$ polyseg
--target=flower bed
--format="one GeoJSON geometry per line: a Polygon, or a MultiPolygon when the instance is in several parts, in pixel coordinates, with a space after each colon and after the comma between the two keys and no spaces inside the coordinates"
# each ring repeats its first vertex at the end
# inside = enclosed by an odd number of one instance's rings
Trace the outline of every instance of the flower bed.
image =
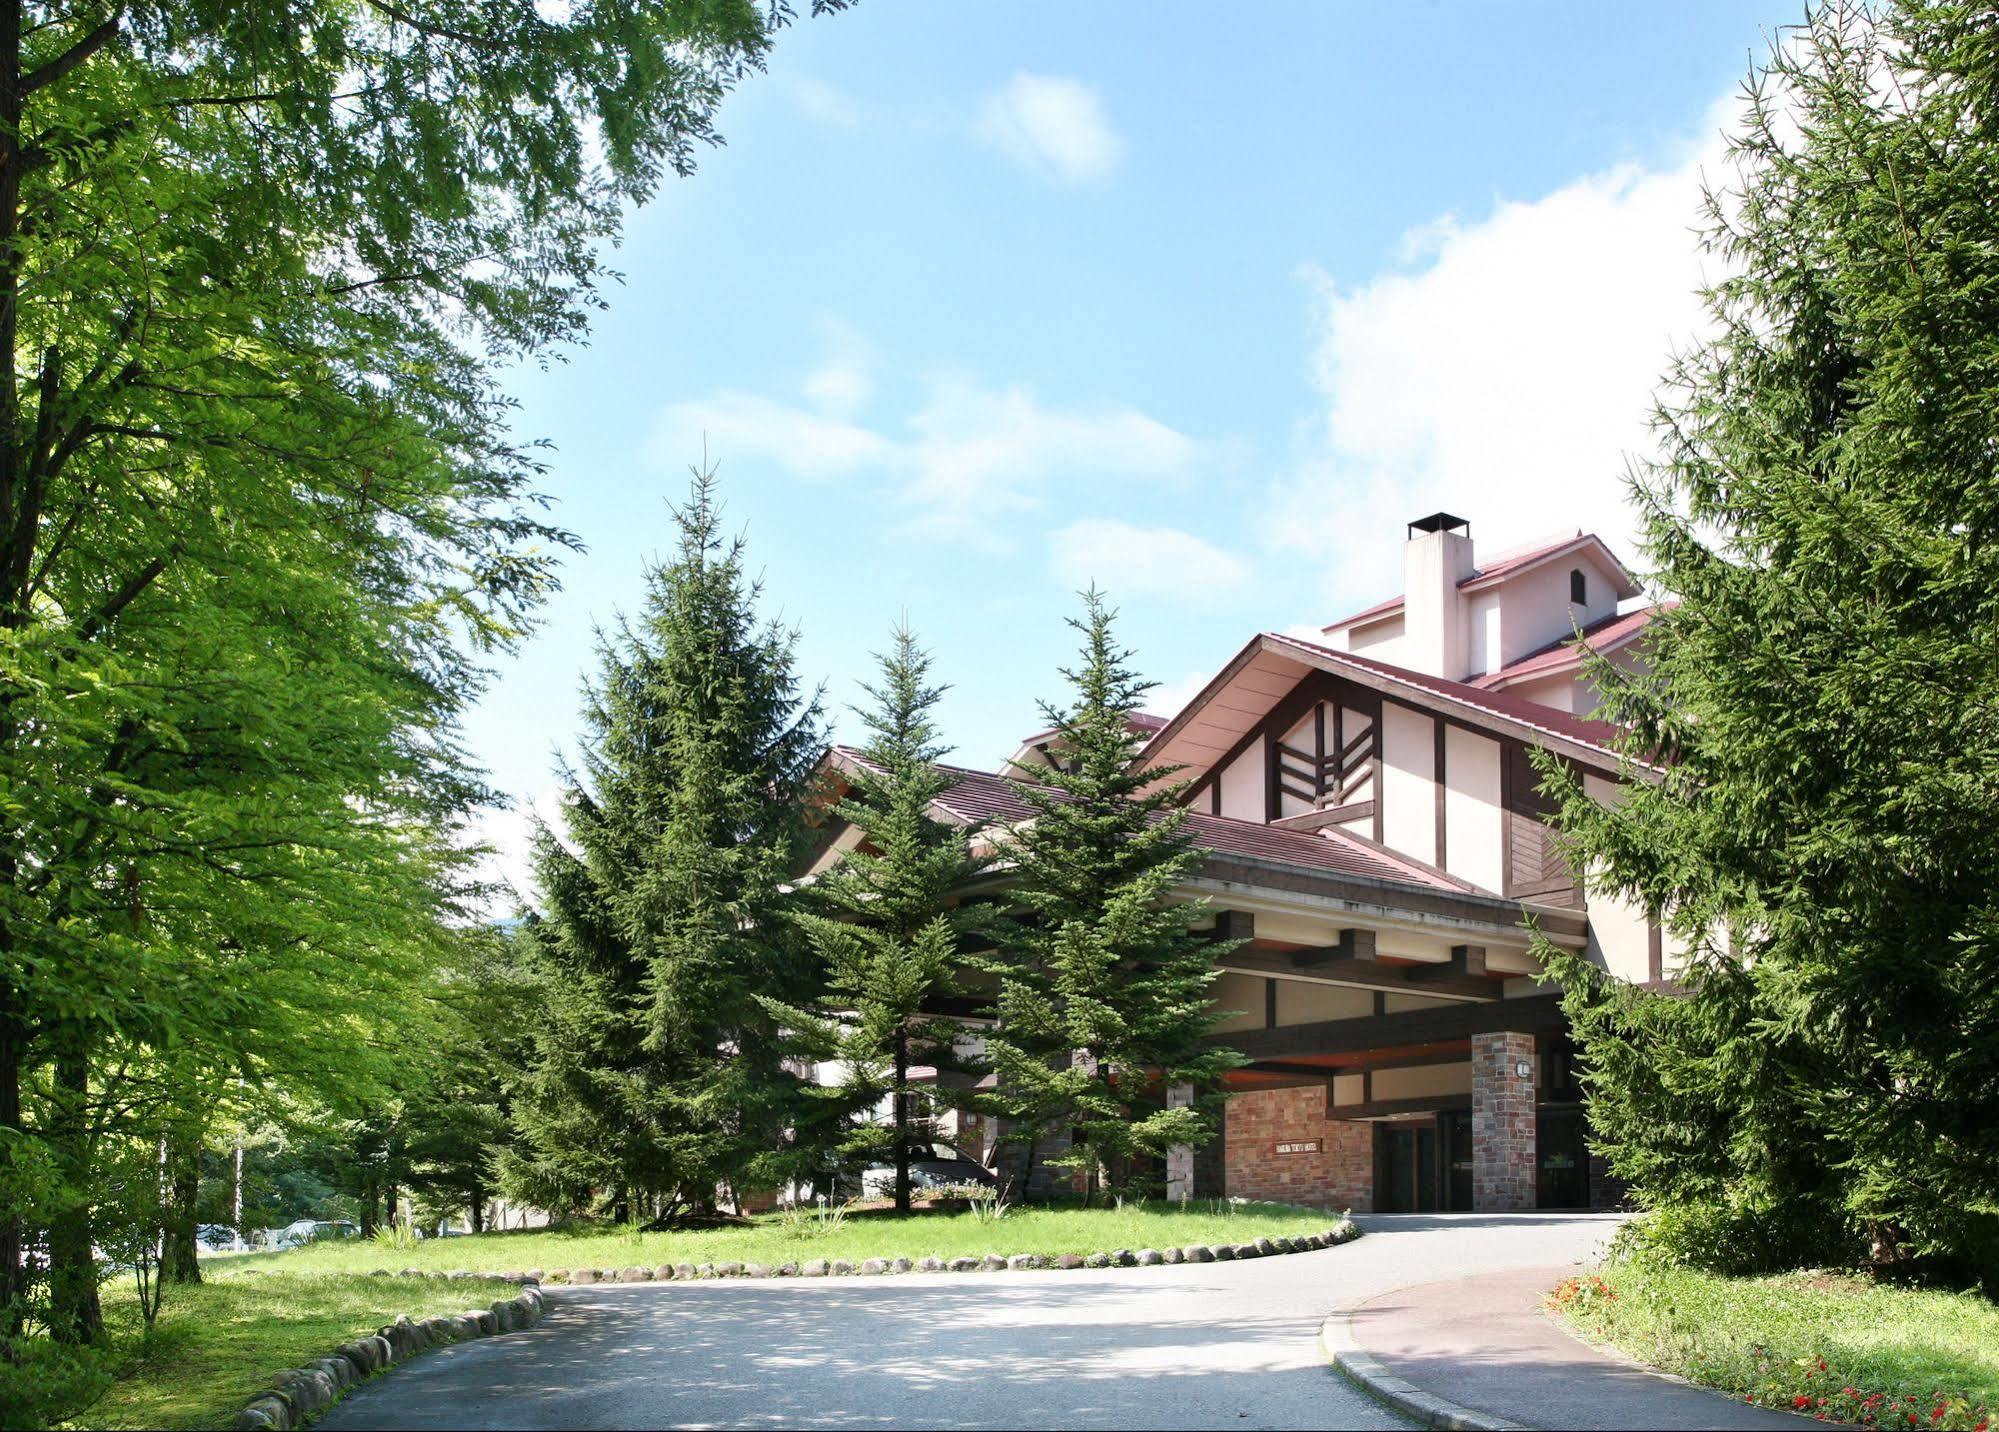
{"type": "Polygon", "coordinates": [[[1800,1274],[1769,1278],[1729,1278],[1683,1270],[1614,1263],[1603,1272],[1565,1280],[1548,1295],[1547,1306],[1586,1336],[1601,1339],[1648,1363],[1750,1402],[1831,1423],[1940,1432],[1993,1432],[1993,1408],[1999,1405],[1999,1307],[1975,1294],[1888,1286],[1838,1274],[1800,1274]]]}

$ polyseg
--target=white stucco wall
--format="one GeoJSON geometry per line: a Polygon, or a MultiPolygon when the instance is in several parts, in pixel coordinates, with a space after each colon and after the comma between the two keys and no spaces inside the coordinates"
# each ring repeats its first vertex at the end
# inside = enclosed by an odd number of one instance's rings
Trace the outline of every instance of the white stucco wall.
{"type": "Polygon", "coordinates": [[[1341,633],[1337,649],[1347,650],[1379,660],[1398,662],[1398,654],[1404,634],[1404,623],[1401,614],[1341,633]]]}
{"type": "Polygon", "coordinates": [[[1261,977],[1232,971],[1222,971],[1210,986],[1211,1003],[1217,1010],[1233,1011],[1213,1027],[1218,1033],[1264,1028],[1266,1023],[1264,981],[1261,977]]]}
{"type": "Polygon", "coordinates": [[[1558,710],[1585,714],[1594,705],[1594,696],[1584,688],[1578,677],[1572,671],[1516,684],[1507,688],[1507,693],[1558,710]]]}
{"type": "Polygon", "coordinates": [[[1400,706],[1384,703],[1382,719],[1382,781],[1376,799],[1381,802],[1383,842],[1393,849],[1420,860],[1434,863],[1436,858],[1433,785],[1434,781],[1434,722],[1425,715],[1400,706]]]}
{"type": "Polygon", "coordinates": [[[1266,815],[1265,760],[1262,742],[1252,744],[1224,770],[1220,779],[1222,800],[1220,814],[1232,818],[1262,822],[1266,815]]]}
{"type": "Polygon", "coordinates": [[[1445,867],[1449,872],[1492,892],[1500,892],[1503,879],[1503,825],[1501,805],[1501,747],[1499,742],[1456,726],[1446,727],[1445,867]]]}
{"type": "Polygon", "coordinates": [[[1586,625],[1614,614],[1618,602],[1612,581],[1600,564],[1587,555],[1576,554],[1506,579],[1498,589],[1502,600],[1501,635],[1498,665],[1506,664],[1573,633],[1577,625],[1586,625]],[[1585,573],[1588,604],[1579,607],[1569,603],[1570,573],[1577,568],[1585,573]]]}
{"type": "Polygon", "coordinates": [[[1372,991],[1293,980],[1278,980],[1277,985],[1277,1024],[1282,1027],[1333,1020],[1371,1016],[1373,1011],[1372,991]]]}
{"type": "Polygon", "coordinates": [[[1470,1093],[1472,1088],[1472,1073],[1470,1062],[1460,1064],[1437,1065],[1403,1069],[1382,1069],[1372,1073],[1372,1096],[1378,1101],[1470,1093]]]}

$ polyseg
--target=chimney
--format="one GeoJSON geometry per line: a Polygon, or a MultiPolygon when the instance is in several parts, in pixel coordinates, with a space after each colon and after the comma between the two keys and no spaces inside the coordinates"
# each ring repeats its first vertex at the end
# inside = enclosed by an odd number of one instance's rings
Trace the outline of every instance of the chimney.
{"type": "Polygon", "coordinates": [[[1405,552],[1404,626],[1398,661],[1413,670],[1458,681],[1469,674],[1469,637],[1465,603],[1456,585],[1474,573],[1474,550],[1468,522],[1443,511],[1409,522],[1405,552]]]}

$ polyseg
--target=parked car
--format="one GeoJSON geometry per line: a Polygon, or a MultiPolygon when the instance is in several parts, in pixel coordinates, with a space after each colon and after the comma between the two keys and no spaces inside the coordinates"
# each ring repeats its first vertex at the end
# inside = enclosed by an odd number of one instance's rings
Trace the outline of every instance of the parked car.
{"type": "MultiPolygon", "coordinates": [[[[939,1142],[923,1142],[911,1145],[910,1170],[912,1188],[919,1189],[977,1186],[996,1189],[998,1181],[994,1173],[950,1144],[939,1142]]],[[[861,1175],[864,1195],[872,1197],[892,1196],[895,1184],[895,1167],[892,1156],[866,1166],[861,1175]]]]}
{"type": "Polygon", "coordinates": [[[351,1222],[342,1220],[320,1220],[303,1219],[294,1222],[279,1232],[270,1242],[272,1248],[294,1248],[311,1242],[352,1237],[358,1234],[358,1227],[351,1222]]]}

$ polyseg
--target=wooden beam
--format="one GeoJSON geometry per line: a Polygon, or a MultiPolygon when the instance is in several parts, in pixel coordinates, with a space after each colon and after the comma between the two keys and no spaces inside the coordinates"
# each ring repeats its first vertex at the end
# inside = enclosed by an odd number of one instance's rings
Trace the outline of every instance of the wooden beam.
{"type": "Polygon", "coordinates": [[[1338,944],[1297,950],[1290,953],[1293,966],[1303,968],[1342,962],[1358,962],[1373,963],[1377,956],[1376,931],[1356,928],[1342,929],[1338,944]]]}
{"type": "Polygon", "coordinates": [[[1506,1031],[1536,1034],[1563,1032],[1568,1028],[1557,993],[1494,1001],[1454,1003],[1435,1007],[1271,1029],[1240,1031],[1210,1036],[1206,1043],[1235,1050],[1251,1059],[1280,1059],[1293,1054],[1330,1054],[1469,1038],[1478,1033],[1506,1031]]]}
{"type": "Polygon", "coordinates": [[[1219,959],[1220,968],[1248,974],[1280,978],[1308,977],[1315,981],[1348,985],[1362,988],[1484,1003],[1500,1001],[1503,991],[1495,980],[1440,977],[1416,983],[1409,978],[1410,967],[1384,964],[1374,960],[1335,956],[1305,967],[1295,963],[1298,953],[1240,947],[1219,959]]]}
{"type": "Polygon", "coordinates": [[[1374,801],[1364,801],[1306,812],[1278,819],[1269,823],[1273,828],[1308,831],[1356,820],[1372,818],[1375,808],[1374,801]]]}
{"type": "Polygon", "coordinates": [[[1347,1120],[1389,1117],[1414,1113],[1432,1113],[1449,1110],[1470,1109],[1472,1102],[1469,1094],[1429,1096],[1391,1100],[1371,1100],[1362,1103],[1341,1105],[1333,1103],[1332,1092],[1329,1088],[1326,1114],[1327,1118],[1347,1120]]]}
{"type": "Polygon", "coordinates": [[[1213,937],[1216,941],[1251,940],[1255,935],[1255,918],[1252,912],[1225,910],[1216,912],[1213,937]]]}
{"type": "Polygon", "coordinates": [[[1425,982],[1446,978],[1487,977],[1486,947],[1482,945],[1457,945],[1452,948],[1450,959],[1445,963],[1411,967],[1409,974],[1412,980],[1425,982]]]}

